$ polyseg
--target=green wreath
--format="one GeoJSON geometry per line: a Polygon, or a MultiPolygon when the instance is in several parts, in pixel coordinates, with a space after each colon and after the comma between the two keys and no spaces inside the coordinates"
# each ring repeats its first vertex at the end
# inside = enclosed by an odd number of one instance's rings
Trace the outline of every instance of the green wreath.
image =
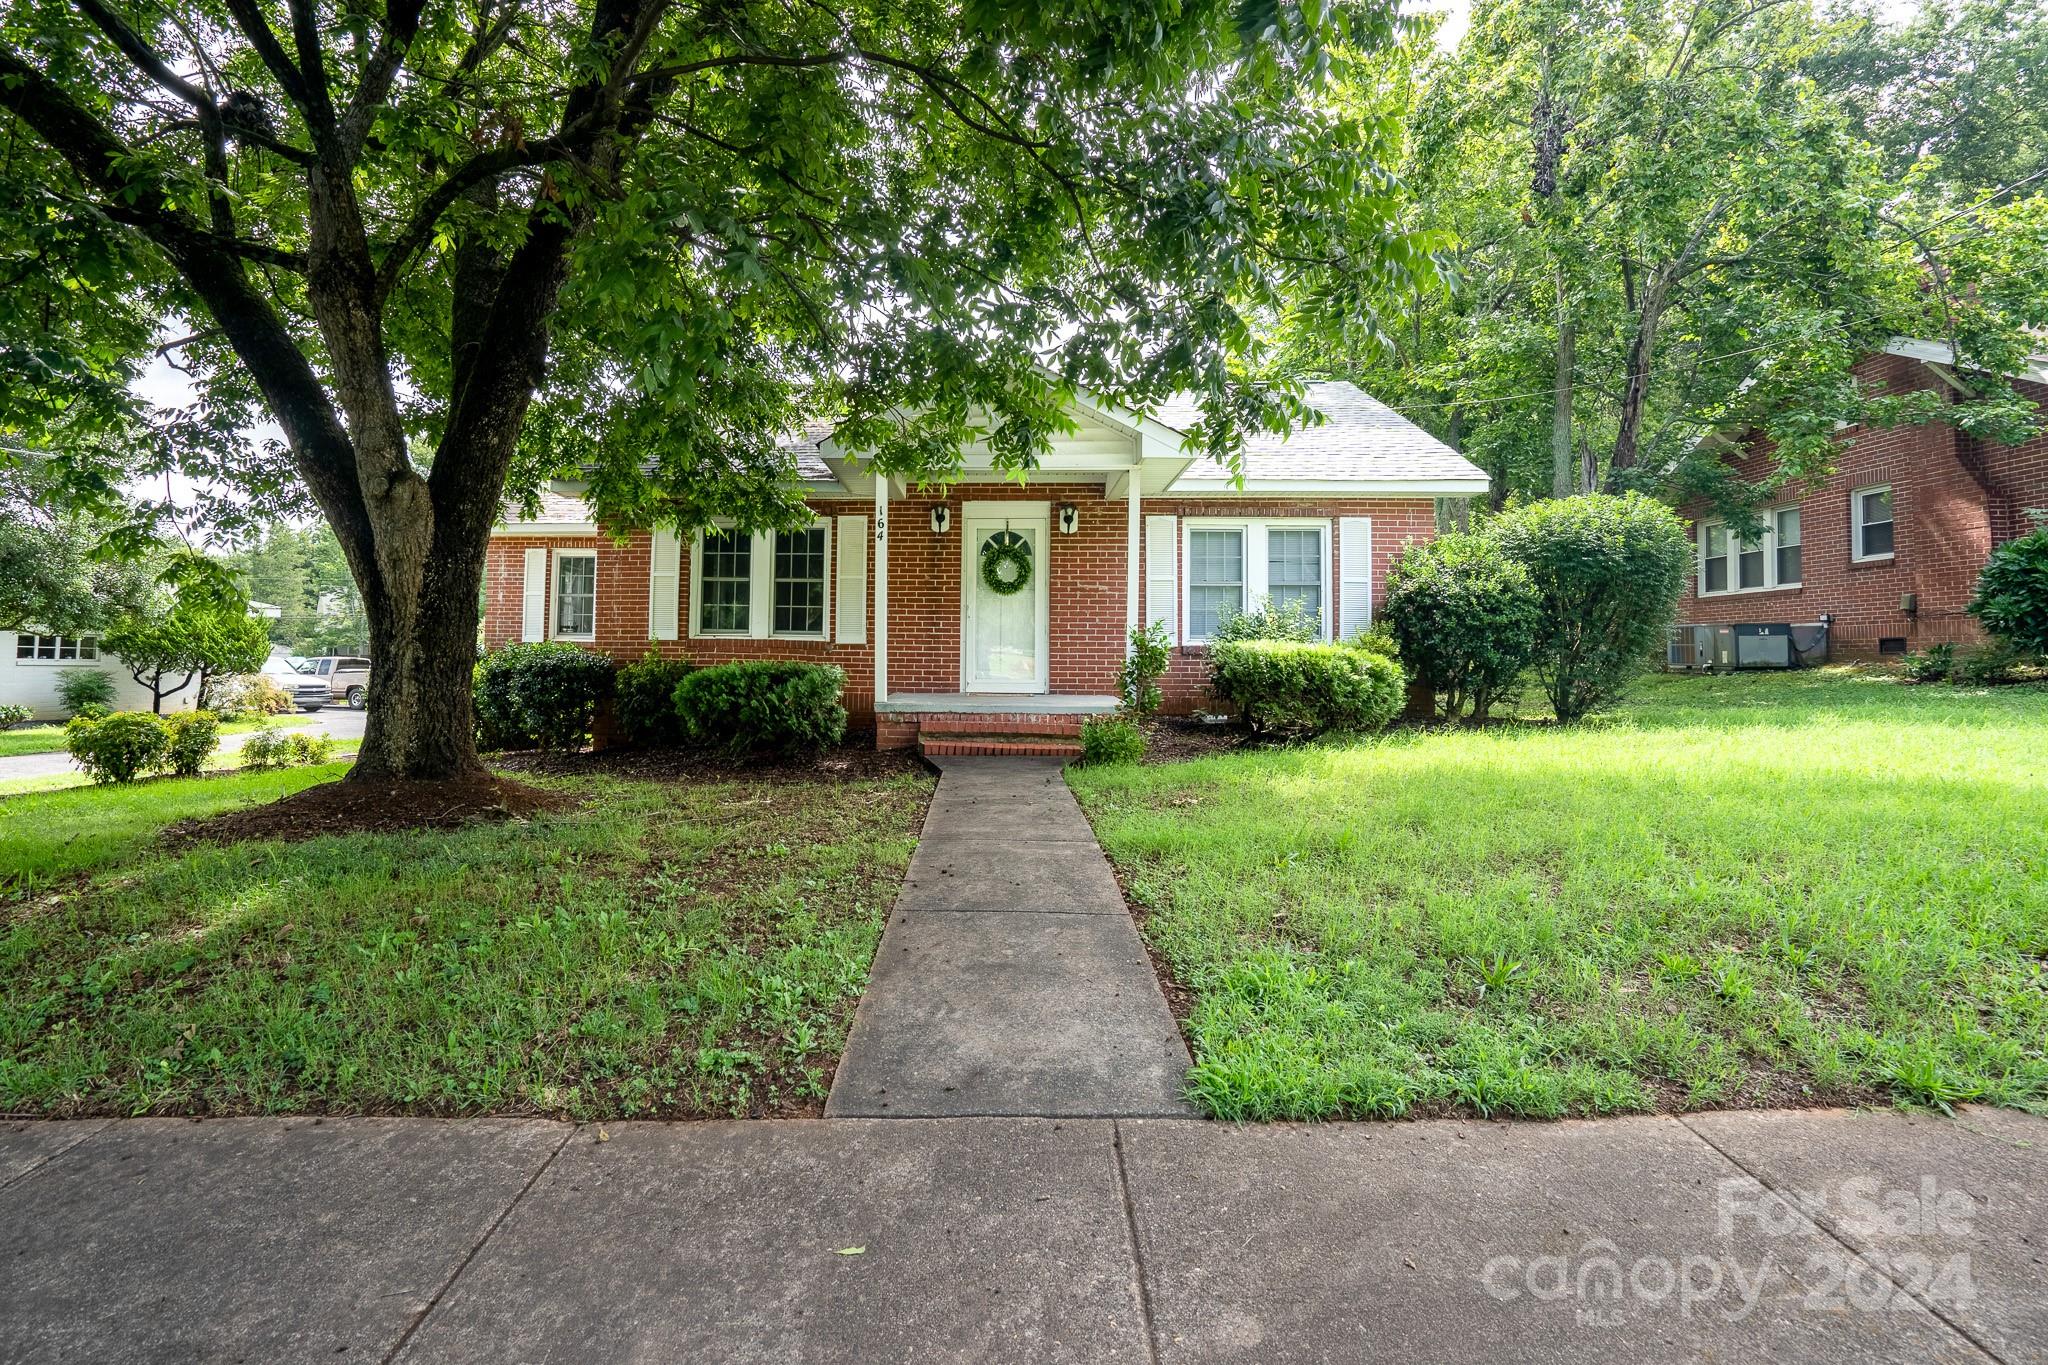
{"type": "Polygon", "coordinates": [[[992,592],[1005,596],[1020,592],[1031,583],[1032,565],[1029,542],[1019,534],[1006,530],[989,537],[982,549],[979,563],[982,582],[992,592]]]}

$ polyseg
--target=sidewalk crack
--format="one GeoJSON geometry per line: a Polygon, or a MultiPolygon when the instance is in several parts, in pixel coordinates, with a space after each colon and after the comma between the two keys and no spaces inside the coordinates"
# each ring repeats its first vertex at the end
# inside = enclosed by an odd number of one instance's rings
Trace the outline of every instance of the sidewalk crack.
{"type": "Polygon", "coordinates": [[[29,1165],[4,1181],[0,1181],[0,1192],[11,1188],[101,1133],[112,1123],[112,1119],[103,1119],[72,1141],[57,1149],[43,1154],[29,1165]]]}
{"type": "Polygon", "coordinates": [[[576,1125],[568,1124],[561,1138],[513,1198],[483,1232],[423,1307],[415,1314],[398,1340],[382,1359],[382,1365],[391,1365],[487,1243],[544,1175],[577,1131],[576,1125]]]}
{"type": "Polygon", "coordinates": [[[1145,1335],[1148,1360],[1157,1365],[1161,1357],[1157,1326],[1149,1288],[1148,1277],[1124,1153],[1121,1121],[1112,1120],[1112,1142],[1117,1176],[1133,1267],[1134,1287],[1145,1335]]]}
{"type": "Polygon", "coordinates": [[[1891,1274],[1888,1269],[1867,1259],[1863,1248],[1857,1246],[1841,1233],[1831,1220],[1808,1213],[1788,1198],[1786,1193],[1688,1121],[1687,1115],[1672,1115],[1679,1125],[1721,1157],[1777,1197],[1805,1223],[1835,1242],[1858,1259],[1866,1268],[1918,1304],[1933,1317],[1998,1365],[2008,1365],[2003,1356],[1968,1327],[1951,1316],[1936,1302],[1924,1296],[1891,1274]]]}

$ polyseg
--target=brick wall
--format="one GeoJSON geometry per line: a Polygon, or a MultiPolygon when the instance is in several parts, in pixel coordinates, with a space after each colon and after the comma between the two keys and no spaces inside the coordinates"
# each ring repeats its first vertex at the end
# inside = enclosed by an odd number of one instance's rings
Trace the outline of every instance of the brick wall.
{"type": "MultiPolygon", "coordinates": [[[[889,580],[889,685],[891,693],[960,691],[964,502],[1072,502],[1080,513],[1077,532],[1050,534],[1048,591],[1049,687],[1054,694],[1113,694],[1125,648],[1127,507],[1123,499],[1106,499],[1100,485],[1050,484],[960,484],[944,496],[923,492],[890,503],[889,580]],[[952,526],[943,537],[930,532],[930,510],[940,500],[952,508],[952,526]]],[[[620,543],[606,537],[493,537],[487,557],[485,643],[491,649],[518,641],[523,615],[523,552],[530,547],[598,549],[596,641],[590,646],[625,662],[647,652],[649,536],[637,532],[620,543]]],[[[1142,515],[1328,518],[1333,592],[1344,574],[1336,520],[1350,515],[1373,518],[1373,598],[1377,608],[1388,567],[1404,544],[1434,536],[1434,503],[1430,498],[1145,499],[1142,515]]],[[[682,639],[660,645],[661,653],[708,663],[773,657],[836,664],[847,671],[847,709],[864,722],[873,715],[873,646],[776,639],[687,638],[690,560],[686,547],[680,571],[682,639]]],[[[1178,649],[1164,686],[1170,710],[1187,712],[1203,704],[1207,678],[1205,649],[1178,649]]],[[[868,500],[814,500],[820,515],[873,515],[868,500]]],[[[873,552],[870,546],[869,641],[873,640],[873,552]]]]}
{"type": "MultiPolygon", "coordinates": [[[[1686,623],[1810,622],[1831,614],[1833,657],[1875,658],[1882,638],[1900,638],[1914,651],[1938,642],[1975,642],[1982,634],[1964,609],[1973,594],[1975,580],[1992,546],[2025,529],[2016,507],[2048,504],[2048,439],[2010,447],[1974,440],[1944,422],[1918,427],[1846,431],[1834,473],[1819,484],[1781,497],[1777,504],[1801,506],[1802,583],[1797,587],[1699,597],[1697,571],[1689,576],[1678,619],[1686,623]],[[1859,563],[1851,559],[1851,492],[1878,483],[1892,486],[1895,550],[1891,560],[1859,563]],[[1911,593],[1917,610],[1905,612],[1901,600],[1911,593]]],[[[1896,392],[1922,389],[1948,393],[1941,380],[1921,363],[1882,354],[1858,365],[1858,376],[1896,392]]],[[[1743,477],[1754,480],[1771,467],[1770,443],[1758,438],[1733,463],[1743,477]]],[[[1706,514],[1704,503],[1682,509],[1690,519],[1706,514]]]]}

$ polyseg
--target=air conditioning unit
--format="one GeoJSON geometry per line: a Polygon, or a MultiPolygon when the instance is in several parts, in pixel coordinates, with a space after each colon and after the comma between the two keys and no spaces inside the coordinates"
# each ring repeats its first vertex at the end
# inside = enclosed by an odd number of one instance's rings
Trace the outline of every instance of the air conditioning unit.
{"type": "Polygon", "coordinates": [[[1742,623],[1719,625],[1674,625],[1667,642],[1667,670],[1724,671],[1799,668],[1826,661],[1829,632],[1827,623],[1742,623]]]}

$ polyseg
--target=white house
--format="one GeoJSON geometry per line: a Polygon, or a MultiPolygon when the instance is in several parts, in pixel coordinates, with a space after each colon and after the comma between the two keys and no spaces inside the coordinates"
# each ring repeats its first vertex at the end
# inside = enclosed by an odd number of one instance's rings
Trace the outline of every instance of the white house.
{"type": "MultiPolygon", "coordinates": [[[[59,699],[58,686],[68,673],[95,669],[108,675],[114,683],[116,709],[149,710],[153,701],[149,690],[135,682],[121,660],[101,651],[97,635],[60,636],[28,630],[0,630],[0,704],[27,704],[39,719],[59,720],[67,715],[59,699]]],[[[190,709],[198,689],[196,678],[190,686],[164,699],[165,710],[190,709]]]]}

